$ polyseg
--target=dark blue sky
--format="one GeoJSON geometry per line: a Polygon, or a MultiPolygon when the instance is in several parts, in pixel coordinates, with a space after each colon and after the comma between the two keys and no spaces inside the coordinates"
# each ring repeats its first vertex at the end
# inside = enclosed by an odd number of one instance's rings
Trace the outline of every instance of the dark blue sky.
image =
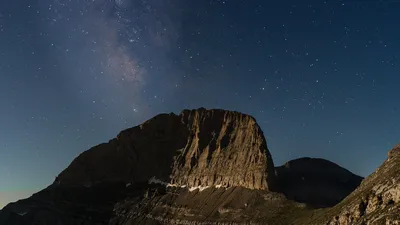
{"type": "Polygon", "coordinates": [[[178,113],[185,108],[221,108],[240,111],[255,116],[264,132],[276,165],[301,156],[320,157],[333,161],[358,174],[366,176],[376,169],[386,157],[387,150],[400,141],[399,93],[400,5],[398,1],[269,1],[262,0],[246,1],[122,0],[32,0],[10,1],[0,0],[0,209],[5,203],[26,197],[50,184],[54,179],[80,152],[116,136],[120,130],[134,126],[159,113],[168,112],[178,113]]]}

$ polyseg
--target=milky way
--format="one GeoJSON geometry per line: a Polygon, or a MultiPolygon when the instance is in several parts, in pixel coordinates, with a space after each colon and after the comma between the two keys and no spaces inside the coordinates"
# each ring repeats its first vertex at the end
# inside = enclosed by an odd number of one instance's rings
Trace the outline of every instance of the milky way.
{"type": "MultiPolygon", "coordinates": [[[[78,44],[85,46],[86,50],[91,52],[89,59],[93,59],[95,64],[100,64],[100,66],[94,66],[97,70],[101,70],[99,74],[105,74],[112,77],[116,83],[124,85],[129,84],[129,92],[136,95],[135,100],[140,99],[139,95],[148,80],[156,79],[148,70],[158,65],[165,64],[166,59],[165,55],[176,40],[179,35],[179,21],[175,21],[177,16],[176,9],[170,2],[166,1],[153,0],[149,1],[113,1],[101,0],[99,1],[78,1],[74,2],[62,1],[57,1],[52,4],[41,2],[43,8],[48,8],[52,13],[50,18],[55,18],[50,26],[59,26],[56,30],[69,38],[73,48],[81,48],[78,44]]],[[[79,54],[85,49],[74,49],[79,54]]]]}

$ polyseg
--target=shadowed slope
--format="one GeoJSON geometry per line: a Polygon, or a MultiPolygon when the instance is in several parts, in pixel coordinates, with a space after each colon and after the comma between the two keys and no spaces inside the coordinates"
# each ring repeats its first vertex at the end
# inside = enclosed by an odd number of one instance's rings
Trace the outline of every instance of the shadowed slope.
{"type": "Polygon", "coordinates": [[[363,178],[354,174],[332,162],[323,159],[311,158],[301,158],[287,162],[285,165],[276,168],[276,172],[280,191],[289,199],[304,203],[310,206],[318,208],[321,207],[330,207],[336,205],[358,187],[363,178]]]}

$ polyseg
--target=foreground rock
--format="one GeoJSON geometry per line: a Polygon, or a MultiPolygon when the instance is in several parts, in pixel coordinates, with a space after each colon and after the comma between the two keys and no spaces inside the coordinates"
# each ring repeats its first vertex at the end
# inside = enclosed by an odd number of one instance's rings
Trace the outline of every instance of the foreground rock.
{"type": "Polygon", "coordinates": [[[360,186],[345,199],[341,203],[319,215],[315,220],[315,224],[344,225],[385,225],[400,224],[400,145],[398,145],[389,152],[387,160],[372,174],[363,180],[360,186]]]}

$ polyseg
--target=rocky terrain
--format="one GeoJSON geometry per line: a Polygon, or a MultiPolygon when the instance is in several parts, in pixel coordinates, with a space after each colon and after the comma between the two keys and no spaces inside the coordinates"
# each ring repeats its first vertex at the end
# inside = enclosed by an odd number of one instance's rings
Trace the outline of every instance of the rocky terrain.
{"type": "Polygon", "coordinates": [[[400,224],[400,145],[398,145],[388,153],[388,157],[382,165],[372,174],[363,180],[359,187],[341,202],[331,209],[327,210],[316,219],[316,224],[324,222],[324,225],[328,217],[327,225],[349,225],[355,224],[359,225],[382,224],[389,225],[396,224],[400,224]]]}
{"type": "Polygon", "coordinates": [[[324,224],[328,225],[367,224],[399,224],[400,178],[400,145],[390,151],[388,158],[376,172],[364,179],[333,163],[322,159],[302,158],[290,161],[280,167],[275,167],[263,133],[253,117],[237,112],[222,110],[208,110],[202,108],[194,110],[184,110],[179,115],[171,114],[161,114],[135,127],[123,131],[115,138],[106,143],[94,147],[82,153],[63,171],[58,175],[53,184],[29,198],[10,204],[0,211],[0,225],[104,225],[163,224],[273,224],[324,224]]]}

